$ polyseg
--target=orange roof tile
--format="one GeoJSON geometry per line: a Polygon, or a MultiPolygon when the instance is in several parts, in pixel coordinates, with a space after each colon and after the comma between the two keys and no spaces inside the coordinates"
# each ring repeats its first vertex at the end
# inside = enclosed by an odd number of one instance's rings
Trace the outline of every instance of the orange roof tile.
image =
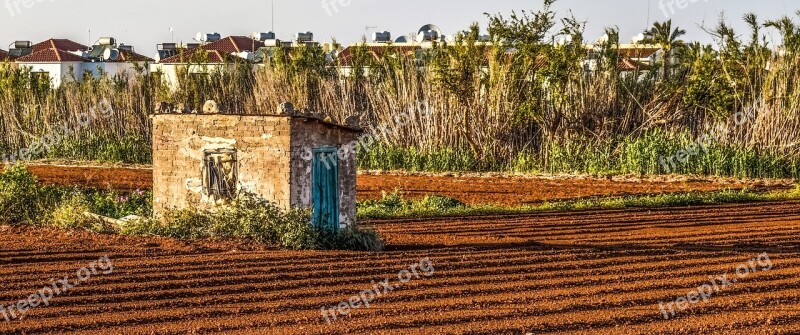
{"type": "Polygon", "coordinates": [[[51,39],[35,44],[32,48],[34,53],[48,49],[54,49],[67,51],[71,51],[88,50],[88,47],[82,44],[72,41],[68,39],[51,39]]]}
{"type": "Polygon", "coordinates": [[[170,64],[173,63],[184,63],[194,55],[201,51],[208,51],[208,63],[221,63],[231,61],[230,53],[253,52],[264,46],[262,42],[243,36],[230,36],[214,42],[189,50],[183,49],[176,55],[162,60],[160,63],[170,64]]]}
{"type": "Polygon", "coordinates": [[[643,71],[651,70],[651,67],[645,64],[639,63],[631,59],[626,57],[621,57],[618,62],[618,70],[622,72],[634,71],[638,69],[639,70],[645,70],[643,71]]]}
{"type": "Polygon", "coordinates": [[[113,61],[104,61],[107,62],[115,62],[119,63],[120,62],[154,62],[154,59],[145,56],[132,51],[120,50],[120,55],[118,59],[113,61]]]}
{"type": "Polygon", "coordinates": [[[71,62],[82,62],[87,61],[87,59],[63,50],[49,49],[45,49],[16,59],[16,62],[23,63],[48,63],[71,62]]]}

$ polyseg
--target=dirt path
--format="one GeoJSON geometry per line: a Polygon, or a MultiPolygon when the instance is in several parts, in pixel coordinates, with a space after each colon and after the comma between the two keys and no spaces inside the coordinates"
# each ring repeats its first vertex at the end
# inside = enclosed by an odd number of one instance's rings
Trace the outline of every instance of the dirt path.
{"type": "Polygon", "coordinates": [[[99,274],[65,294],[51,298],[49,305],[32,308],[23,319],[0,323],[1,334],[174,334],[199,333],[268,334],[564,334],[653,334],[662,333],[685,334],[775,334],[800,332],[800,202],[626,211],[595,211],[579,213],[432,220],[372,222],[389,241],[389,252],[377,253],[250,250],[247,244],[202,242],[187,243],[161,239],[102,236],[34,228],[5,229],[0,251],[0,274],[5,279],[0,289],[0,304],[8,305],[65,276],[107,253],[115,264],[112,274],[99,274]],[[665,321],[659,309],[659,302],[669,303],[708,281],[709,276],[735,276],[736,267],[767,251],[773,268],[757,266],[757,271],[665,321]],[[398,274],[428,256],[435,271],[401,285],[327,325],[320,308],[334,306],[386,279],[398,285],[398,274]]]}
{"type": "MultiPolygon", "coordinates": [[[[570,199],[597,196],[672,193],[694,191],[711,191],[723,189],[740,189],[747,188],[770,189],[792,187],[792,181],[763,181],[759,180],[745,181],[730,179],[691,179],[685,178],[675,179],[661,178],[641,179],[617,177],[613,179],[597,178],[563,177],[559,178],[545,177],[475,176],[471,175],[412,175],[363,173],[358,176],[358,199],[379,199],[383,192],[390,193],[397,190],[412,198],[417,198],[432,194],[445,195],[458,199],[468,204],[519,205],[537,203],[547,200],[570,199]]],[[[41,165],[30,165],[29,169],[44,183],[58,185],[77,185],[107,189],[131,190],[152,188],[152,170],[148,168],[88,167],[41,165]]]]}

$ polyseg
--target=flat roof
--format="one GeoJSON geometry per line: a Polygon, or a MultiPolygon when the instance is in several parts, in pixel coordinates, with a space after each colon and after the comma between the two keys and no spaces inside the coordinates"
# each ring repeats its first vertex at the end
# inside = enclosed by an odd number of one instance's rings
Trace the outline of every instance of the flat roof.
{"type": "Polygon", "coordinates": [[[364,131],[362,128],[357,128],[332,122],[326,121],[322,119],[310,116],[302,115],[265,114],[232,114],[218,113],[214,114],[192,113],[157,113],[151,115],[151,117],[168,116],[200,117],[273,117],[297,119],[306,122],[316,122],[323,125],[334,127],[351,132],[360,133],[364,131]]]}

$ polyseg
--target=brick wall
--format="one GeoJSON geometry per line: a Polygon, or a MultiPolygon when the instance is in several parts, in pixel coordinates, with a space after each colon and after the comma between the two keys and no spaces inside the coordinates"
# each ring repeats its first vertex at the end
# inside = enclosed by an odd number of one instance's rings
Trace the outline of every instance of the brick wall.
{"type": "Polygon", "coordinates": [[[154,210],[157,215],[167,209],[196,207],[203,208],[213,207],[215,203],[203,193],[203,150],[225,148],[233,148],[237,149],[238,173],[238,187],[256,194],[285,208],[291,207],[290,196],[290,136],[291,118],[275,116],[199,115],[178,114],[180,115],[157,115],[153,117],[153,138],[154,210]]]}

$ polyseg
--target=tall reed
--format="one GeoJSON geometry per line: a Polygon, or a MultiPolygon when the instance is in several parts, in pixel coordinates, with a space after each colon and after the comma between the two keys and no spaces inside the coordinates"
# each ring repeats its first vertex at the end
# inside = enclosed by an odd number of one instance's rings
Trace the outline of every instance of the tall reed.
{"type": "Polygon", "coordinates": [[[357,114],[366,130],[381,130],[380,142],[359,152],[361,168],[379,169],[510,171],[661,174],[666,172],[764,177],[800,177],[800,116],[798,112],[800,101],[800,27],[789,18],[761,22],[752,14],[744,18],[751,26],[750,42],[741,37],[723,20],[711,32],[719,43],[713,46],[676,40],[680,28],[671,31],[671,22],[657,24],[652,31],[667,35],[652,39],[669,50],[669,62],[638,66],[634,71],[620,71],[619,31],[608,28],[609,39],[588,48],[583,41],[583,25],[573,18],[563,18],[561,28],[548,6],[542,11],[507,17],[490,14],[491,43],[479,41],[476,24],[452,42],[413,51],[388,47],[379,53],[364,44],[354,48],[347,66],[335,60],[331,64],[320,46],[309,45],[281,52],[256,67],[242,61],[204,75],[189,74],[188,67],[179,72],[177,87],[169,88],[155,75],[90,79],[52,89],[25,70],[4,65],[0,72],[0,148],[7,153],[17,152],[64,124],[80,129],[62,140],[60,144],[34,158],[57,158],[148,163],[151,129],[148,117],[162,100],[176,104],[188,110],[199,110],[206,100],[213,99],[228,113],[270,114],[286,100],[340,122],[357,114]],[[703,151],[667,170],[659,159],[671,157],[709,133],[715,139],[703,151]],[[110,117],[93,119],[89,127],[77,127],[78,116],[103,101],[109,101],[114,111],[110,117]],[[760,39],[766,28],[777,28],[784,42],[773,50],[760,39]],[[571,41],[553,44],[553,33],[571,36],[571,41]]]}

